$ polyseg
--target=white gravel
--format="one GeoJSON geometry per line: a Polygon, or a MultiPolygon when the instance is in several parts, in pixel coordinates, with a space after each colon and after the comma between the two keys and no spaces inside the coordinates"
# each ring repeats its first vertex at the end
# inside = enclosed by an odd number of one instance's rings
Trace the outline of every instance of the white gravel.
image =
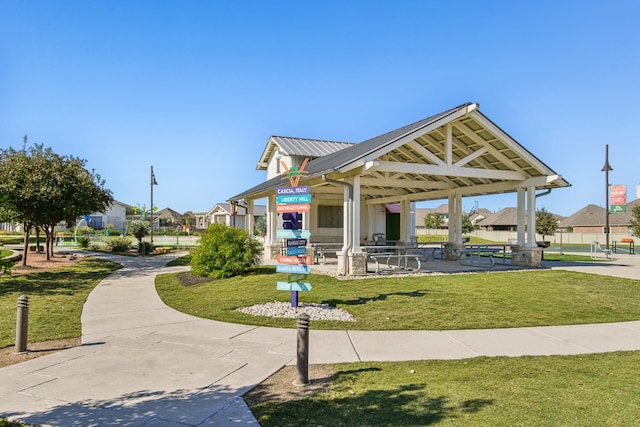
{"type": "Polygon", "coordinates": [[[280,302],[275,301],[267,303],[259,304],[248,307],[237,308],[236,311],[255,316],[262,316],[280,318],[296,318],[303,313],[307,313],[311,320],[327,320],[353,322],[357,320],[349,313],[341,309],[325,304],[299,303],[298,308],[293,308],[289,302],[280,302]]]}

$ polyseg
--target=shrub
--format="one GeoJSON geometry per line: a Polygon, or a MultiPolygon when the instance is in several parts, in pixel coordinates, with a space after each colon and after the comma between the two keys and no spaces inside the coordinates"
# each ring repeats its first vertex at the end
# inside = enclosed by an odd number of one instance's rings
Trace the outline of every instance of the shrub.
{"type": "Polygon", "coordinates": [[[89,238],[85,236],[80,236],[82,237],[77,238],[77,243],[79,247],[84,248],[88,248],[90,241],[90,239],[89,238]]]}
{"type": "Polygon", "coordinates": [[[249,270],[259,264],[262,250],[261,244],[255,240],[244,230],[216,223],[211,225],[201,239],[200,246],[194,250],[191,263],[192,273],[199,276],[205,276],[217,278],[226,278],[241,274],[249,270]]]}
{"type": "Polygon", "coordinates": [[[105,243],[106,249],[112,252],[124,252],[128,251],[131,247],[131,240],[128,238],[115,236],[117,237],[109,237],[105,243]]]}

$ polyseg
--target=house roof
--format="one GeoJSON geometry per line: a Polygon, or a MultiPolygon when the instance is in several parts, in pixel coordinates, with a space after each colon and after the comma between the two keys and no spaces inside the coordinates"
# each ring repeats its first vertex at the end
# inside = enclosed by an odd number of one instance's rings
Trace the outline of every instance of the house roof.
{"type": "MultiPolygon", "coordinates": [[[[519,187],[553,188],[566,187],[571,185],[518,143],[481,113],[477,104],[467,103],[411,124],[313,160],[308,163],[301,183],[314,187],[314,193],[325,193],[342,194],[343,189],[324,180],[323,176],[335,180],[342,180],[359,174],[361,194],[368,203],[393,203],[400,200],[415,201],[444,199],[454,192],[464,196],[513,192],[519,187]]],[[[275,177],[230,198],[230,200],[254,199],[268,196],[283,183],[282,177],[275,177]]]]}
{"type": "MultiPolygon", "coordinates": [[[[563,228],[567,227],[586,226],[600,227],[605,225],[605,208],[593,204],[589,204],[570,216],[560,221],[559,226],[563,228]]],[[[622,226],[630,224],[632,217],[632,211],[634,206],[640,205],[640,199],[637,199],[627,204],[627,212],[623,213],[609,213],[609,226],[622,226]]]]}
{"type": "MultiPolygon", "coordinates": [[[[210,214],[217,210],[217,211],[221,211],[228,215],[230,214],[230,208],[228,202],[219,202],[221,203],[216,203],[208,213],[210,214]]],[[[262,216],[266,215],[266,206],[262,205],[254,205],[253,209],[253,216],[262,216]]],[[[246,208],[240,205],[239,204],[237,214],[240,215],[246,215],[246,208]]]]}
{"type": "Polygon", "coordinates": [[[503,209],[484,218],[478,225],[482,227],[495,226],[517,226],[517,208],[513,207],[509,207],[503,209]]]}
{"type": "Polygon", "coordinates": [[[267,144],[256,166],[256,170],[266,170],[269,159],[276,150],[285,155],[307,157],[313,159],[324,156],[343,149],[353,145],[352,143],[303,138],[299,138],[282,136],[271,136],[268,140],[267,144]]]}
{"type": "Polygon", "coordinates": [[[172,209],[167,207],[162,209],[155,213],[153,215],[159,218],[164,218],[171,217],[177,219],[182,219],[183,215],[176,211],[172,209]]]}

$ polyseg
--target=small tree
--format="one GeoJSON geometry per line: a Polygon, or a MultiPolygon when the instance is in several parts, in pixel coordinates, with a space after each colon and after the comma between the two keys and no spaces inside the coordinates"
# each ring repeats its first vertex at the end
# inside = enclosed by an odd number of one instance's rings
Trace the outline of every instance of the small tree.
{"type": "Polygon", "coordinates": [[[546,236],[550,236],[554,234],[557,228],[557,220],[555,216],[544,208],[542,208],[536,212],[536,233],[542,235],[544,241],[546,236]]]}
{"type": "Polygon", "coordinates": [[[213,223],[201,238],[200,246],[193,251],[191,266],[193,274],[204,277],[227,278],[244,273],[259,264],[262,250],[261,244],[255,240],[244,230],[234,227],[229,227],[223,224],[213,223]]]}
{"type": "Polygon", "coordinates": [[[441,229],[444,225],[444,218],[442,214],[435,212],[426,215],[424,221],[425,228],[428,230],[433,229],[441,229]]]}
{"type": "Polygon", "coordinates": [[[636,237],[640,237],[640,205],[635,205],[637,206],[634,206],[631,213],[632,213],[632,218],[630,222],[630,223],[632,230],[632,235],[636,237]]]}
{"type": "Polygon", "coordinates": [[[466,214],[462,216],[462,230],[461,230],[463,234],[467,234],[473,232],[477,227],[472,223],[470,219],[470,215],[466,214]]]}
{"type": "Polygon", "coordinates": [[[146,236],[150,234],[145,224],[141,222],[133,223],[131,230],[132,234],[138,241],[138,251],[143,254],[147,253],[147,248],[142,239],[146,236]]]}
{"type": "Polygon", "coordinates": [[[257,218],[256,219],[254,227],[254,233],[259,236],[265,236],[266,234],[266,217],[262,216],[261,216],[257,218]]]}

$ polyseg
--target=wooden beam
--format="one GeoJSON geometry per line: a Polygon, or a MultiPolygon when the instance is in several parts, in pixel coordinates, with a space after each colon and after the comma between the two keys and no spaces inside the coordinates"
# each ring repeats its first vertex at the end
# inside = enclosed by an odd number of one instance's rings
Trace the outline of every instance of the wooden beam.
{"type": "Polygon", "coordinates": [[[378,167],[380,171],[398,172],[428,175],[456,177],[465,177],[480,178],[502,180],[511,180],[518,181],[527,178],[520,173],[513,171],[488,169],[470,168],[450,166],[445,166],[421,164],[401,163],[381,161],[378,167]]]}

